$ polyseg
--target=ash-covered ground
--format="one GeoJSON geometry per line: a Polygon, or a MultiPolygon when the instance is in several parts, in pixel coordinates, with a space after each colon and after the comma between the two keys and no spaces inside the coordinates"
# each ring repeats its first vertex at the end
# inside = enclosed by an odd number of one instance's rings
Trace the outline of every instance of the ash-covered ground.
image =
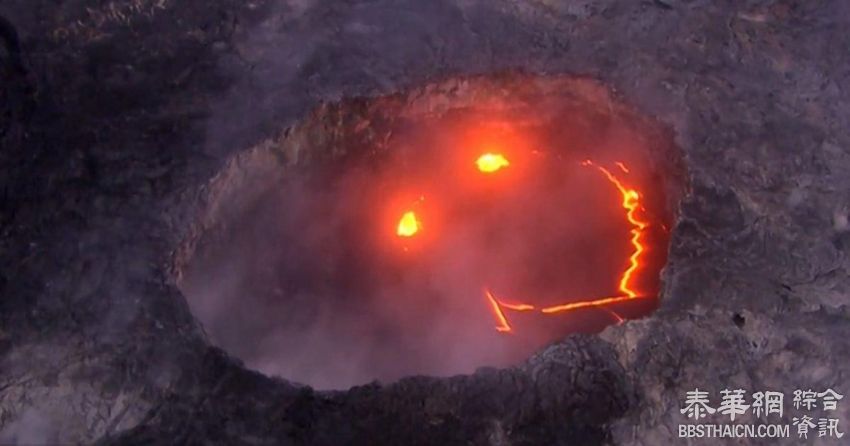
{"type": "MultiPolygon", "coordinates": [[[[688,390],[833,388],[843,393],[847,373],[850,224],[850,100],[848,96],[850,4],[842,1],[554,0],[319,1],[153,0],[72,1],[4,0],[0,5],[0,57],[3,63],[0,90],[0,194],[0,443],[200,444],[662,444],[675,441],[683,396],[688,390]],[[175,258],[198,224],[211,180],[242,152],[259,145],[274,146],[286,129],[321,102],[391,93],[444,79],[517,70],[540,74],[571,74],[595,79],[612,89],[620,100],[669,127],[683,153],[689,187],[673,232],[660,307],[651,317],[608,328],[599,336],[572,336],[548,347],[516,366],[449,378],[417,377],[334,392],[320,392],[248,370],[227,354],[211,345],[175,283],[175,258]]],[[[850,423],[850,405],[842,404],[836,416],[850,423]]]]}

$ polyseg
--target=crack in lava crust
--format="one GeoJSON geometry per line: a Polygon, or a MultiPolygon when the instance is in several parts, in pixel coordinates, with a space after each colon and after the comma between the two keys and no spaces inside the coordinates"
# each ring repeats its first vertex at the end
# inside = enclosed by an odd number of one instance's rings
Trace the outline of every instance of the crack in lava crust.
{"type": "MultiPolygon", "coordinates": [[[[640,258],[645,249],[641,241],[642,233],[650,225],[635,214],[641,209],[640,194],[637,190],[625,186],[609,169],[595,164],[589,160],[585,160],[581,165],[598,169],[618,190],[623,197],[622,206],[626,211],[627,220],[632,225],[630,242],[634,249],[629,258],[629,266],[622,274],[618,284],[622,295],[589,299],[541,308],[540,312],[546,314],[559,313],[593,307],[602,307],[619,302],[646,297],[633,290],[630,284],[634,275],[641,266],[640,258]]],[[[497,322],[496,330],[505,333],[509,333],[513,330],[505,314],[505,310],[520,311],[532,311],[536,309],[534,305],[523,303],[508,303],[496,298],[488,288],[483,291],[490,304],[497,322]]],[[[620,324],[624,319],[612,310],[605,308],[620,324]]],[[[616,162],[617,167],[625,173],[629,174],[629,169],[621,162],[616,162]]]]}

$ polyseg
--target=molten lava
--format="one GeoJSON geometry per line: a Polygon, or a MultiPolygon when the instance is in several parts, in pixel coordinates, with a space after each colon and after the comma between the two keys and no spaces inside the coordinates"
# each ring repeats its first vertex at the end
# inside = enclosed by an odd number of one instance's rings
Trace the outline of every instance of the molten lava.
{"type": "Polygon", "coordinates": [[[485,153],[476,160],[476,165],[481,172],[488,173],[492,173],[509,166],[510,162],[502,155],[497,153],[485,153]]]}
{"type": "MultiPolygon", "coordinates": [[[[626,211],[626,219],[632,227],[630,243],[633,249],[628,266],[619,279],[618,288],[622,295],[597,298],[567,303],[538,309],[542,314],[551,314],[592,307],[599,307],[609,312],[622,324],[622,319],[619,315],[602,307],[612,304],[642,297],[632,287],[631,283],[635,274],[641,266],[641,256],[645,250],[642,239],[645,229],[649,226],[648,222],[641,219],[636,213],[641,208],[640,201],[640,195],[637,190],[627,187],[609,170],[588,160],[581,165],[596,168],[615,186],[622,196],[622,206],[626,211]]],[[[490,303],[497,322],[496,330],[509,333],[512,329],[504,312],[505,310],[520,311],[531,311],[536,309],[533,305],[521,303],[519,304],[502,302],[495,298],[489,290],[484,291],[490,303]]],[[[629,173],[629,169],[621,162],[614,163],[625,173],[629,173]]]]}
{"type": "MultiPolygon", "coordinates": [[[[640,207],[639,199],[640,195],[636,190],[625,187],[610,171],[603,167],[594,165],[591,161],[587,160],[582,163],[586,166],[593,166],[603,173],[610,182],[615,185],[623,197],[622,207],[626,210],[627,221],[632,225],[631,231],[632,236],[630,241],[634,249],[633,253],[629,258],[629,266],[622,275],[619,284],[619,290],[629,298],[633,298],[637,297],[637,293],[630,288],[630,283],[633,273],[640,267],[640,257],[644,250],[641,240],[642,233],[648,227],[648,222],[641,220],[636,216],[636,212],[640,207]]],[[[618,163],[625,172],[629,171],[622,163],[618,163]]]]}
{"type": "Polygon", "coordinates": [[[511,332],[511,328],[504,313],[502,309],[502,305],[493,295],[489,290],[485,290],[485,295],[488,299],[492,310],[497,320],[496,330],[502,332],[511,332]]]}
{"type": "Polygon", "coordinates": [[[398,224],[397,231],[397,235],[401,237],[412,237],[420,231],[421,224],[413,211],[409,211],[404,213],[398,224]]]}
{"type": "MultiPolygon", "coordinates": [[[[643,238],[649,223],[641,218],[637,213],[642,207],[640,202],[641,196],[638,191],[627,186],[607,168],[595,164],[588,159],[580,164],[587,167],[594,167],[616,188],[622,197],[621,207],[625,210],[626,218],[630,226],[632,252],[628,258],[628,265],[619,278],[618,283],[618,295],[592,298],[539,308],[527,303],[508,302],[498,299],[488,288],[483,290],[497,324],[495,328],[500,332],[511,332],[512,328],[505,313],[509,310],[518,312],[537,311],[543,314],[552,314],[587,308],[595,307],[607,312],[620,323],[624,320],[616,313],[604,307],[616,303],[648,296],[639,294],[634,288],[633,280],[641,266],[641,258],[645,250],[643,238]]],[[[511,164],[503,155],[495,153],[485,153],[478,158],[476,163],[480,171],[487,173],[495,172],[511,164]]],[[[421,223],[413,210],[404,213],[397,226],[397,235],[406,238],[415,236],[421,230],[421,223]]],[[[625,175],[631,171],[621,162],[614,163],[625,175]]],[[[420,197],[419,202],[423,201],[425,197],[420,197]]]]}

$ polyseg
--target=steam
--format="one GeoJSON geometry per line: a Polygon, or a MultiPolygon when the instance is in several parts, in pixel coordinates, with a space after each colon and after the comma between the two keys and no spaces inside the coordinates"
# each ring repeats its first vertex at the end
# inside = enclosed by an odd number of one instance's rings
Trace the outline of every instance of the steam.
{"type": "Polygon", "coordinates": [[[29,445],[50,444],[56,441],[56,432],[55,421],[42,412],[35,408],[29,408],[22,413],[18,418],[8,423],[0,432],[0,444],[12,444],[29,445]]]}

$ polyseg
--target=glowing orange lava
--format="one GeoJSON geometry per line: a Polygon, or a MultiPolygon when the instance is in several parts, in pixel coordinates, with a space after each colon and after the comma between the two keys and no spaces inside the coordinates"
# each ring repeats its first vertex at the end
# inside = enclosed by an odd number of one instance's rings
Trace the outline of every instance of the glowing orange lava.
{"type": "Polygon", "coordinates": [[[623,172],[627,174],[631,172],[630,171],[622,162],[615,162],[615,165],[620,168],[623,172]]]}
{"type": "MultiPolygon", "coordinates": [[[[596,307],[602,308],[616,318],[619,324],[624,320],[616,313],[602,307],[612,304],[642,297],[632,287],[632,280],[636,272],[641,266],[641,256],[645,250],[642,241],[642,236],[649,223],[641,219],[636,213],[640,208],[640,195],[637,190],[627,187],[605,167],[599,166],[588,160],[581,165],[597,168],[618,190],[622,196],[622,206],[626,211],[626,218],[632,227],[630,243],[634,249],[629,257],[629,265],[619,278],[618,289],[622,295],[591,299],[540,308],[540,313],[551,314],[575,310],[583,308],[596,307]]],[[[496,329],[501,332],[510,332],[512,329],[504,312],[505,309],[516,311],[530,311],[535,310],[534,306],[522,303],[508,303],[502,302],[495,298],[489,290],[485,290],[497,321],[496,329]]],[[[625,173],[629,172],[628,168],[621,162],[614,163],[625,173]]]]}
{"type": "Polygon", "coordinates": [[[614,184],[623,196],[622,206],[626,211],[627,220],[633,227],[630,232],[632,233],[631,242],[634,250],[629,259],[629,266],[622,275],[619,284],[619,289],[622,293],[630,298],[637,298],[637,293],[630,288],[630,282],[634,273],[640,267],[640,256],[644,252],[644,248],[641,242],[641,236],[649,224],[641,219],[636,215],[636,211],[640,208],[640,194],[634,189],[627,188],[608,170],[602,166],[598,166],[588,160],[583,162],[584,166],[594,166],[605,175],[610,182],[614,184]]]}
{"type": "Polygon", "coordinates": [[[502,154],[494,153],[485,153],[476,160],[476,165],[481,172],[488,173],[492,173],[510,165],[510,163],[502,154]]]}
{"type": "Polygon", "coordinates": [[[536,308],[532,305],[528,304],[523,304],[507,303],[498,299],[497,301],[501,307],[516,311],[532,311],[536,308]]]}
{"type": "Polygon", "coordinates": [[[401,237],[412,237],[420,230],[421,224],[413,211],[409,211],[404,213],[398,224],[397,231],[397,235],[401,237]]]}
{"type": "Polygon", "coordinates": [[[547,307],[540,310],[543,313],[549,314],[596,306],[602,306],[628,300],[634,298],[630,296],[614,296],[610,297],[598,298],[592,300],[573,302],[565,304],[547,307]]]}
{"type": "Polygon", "coordinates": [[[500,304],[497,300],[489,290],[485,290],[485,296],[487,297],[490,304],[493,312],[497,320],[496,330],[502,332],[509,332],[512,330],[502,309],[500,304]]]}

